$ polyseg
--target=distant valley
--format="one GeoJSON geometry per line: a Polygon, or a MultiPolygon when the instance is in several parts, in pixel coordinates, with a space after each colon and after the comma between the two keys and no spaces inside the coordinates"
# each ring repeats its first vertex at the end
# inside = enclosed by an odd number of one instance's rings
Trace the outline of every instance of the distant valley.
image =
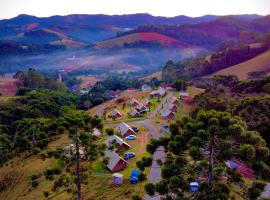
{"type": "Polygon", "coordinates": [[[220,17],[212,15],[195,18],[180,16],[171,18],[161,17],[157,17],[146,14],[129,15],[110,16],[104,15],[82,15],[54,16],[46,18],[41,18],[25,15],[20,15],[14,18],[0,21],[0,70],[3,72],[14,72],[32,67],[40,69],[47,69],[89,70],[103,72],[110,69],[110,72],[122,73],[124,67],[126,73],[133,72],[151,73],[159,70],[163,67],[167,60],[182,60],[211,52],[225,41],[230,40],[234,40],[247,43],[252,41],[257,37],[270,29],[270,18],[257,15],[250,15],[228,16],[220,17]],[[230,26],[233,24],[237,26],[230,26]]]}

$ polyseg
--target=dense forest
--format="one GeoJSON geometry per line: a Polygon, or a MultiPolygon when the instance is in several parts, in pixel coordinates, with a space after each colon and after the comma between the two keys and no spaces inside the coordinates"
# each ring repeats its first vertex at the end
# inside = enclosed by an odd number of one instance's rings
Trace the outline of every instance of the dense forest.
{"type": "MultiPolygon", "coordinates": [[[[240,198],[253,200],[259,197],[265,186],[264,181],[270,181],[269,155],[270,139],[269,135],[270,127],[270,104],[269,93],[270,77],[263,74],[263,76],[240,82],[236,76],[215,76],[214,78],[204,79],[199,82],[193,81],[193,84],[203,85],[206,89],[205,92],[195,97],[196,106],[191,115],[177,120],[169,126],[171,135],[157,139],[153,139],[147,146],[147,151],[152,155],[159,146],[164,146],[166,150],[166,157],[164,162],[160,160],[158,162],[161,168],[162,180],[154,184],[150,183],[145,185],[145,191],[151,196],[158,194],[162,195],[165,199],[180,199],[213,200],[220,199],[224,200],[237,198],[233,195],[234,188],[239,187],[241,192],[236,193],[242,197],[240,198]],[[247,174],[240,173],[236,170],[229,167],[226,163],[229,160],[235,162],[244,167],[247,174]],[[200,183],[199,190],[191,196],[186,193],[191,190],[189,184],[195,180],[200,183]],[[250,185],[244,180],[248,177],[253,177],[256,176],[256,180],[250,185]]],[[[137,163],[137,166],[143,170],[150,165],[147,165],[142,161],[137,163]]],[[[176,80],[173,86],[175,87],[184,81],[176,80]]]]}
{"type": "Polygon", "coordinates": [[[267,34],[262,37],[257,38],[255,43],[250,44],[244,43],[240,44],[234,41],[228,41],[220,45],[214,52],[209,55],[202,55],[197,57],[197,58],[180,61],[168,61],[162,70],[162,80],[167,81],[172,81],[176,79],[183,79],[187,80],[194,79],[213,73],[228,67],[241,63],[254,57],[269,49],[270,41],[270,35],[267,34]]]}
{"type": "Polygon", "coordinates": [[[155,192],[161,195],[166,199],[182,199],[213,200],[220,199],[225,200],[231,198],[229,186],[238,185],[246,192],[240,194],[243,199],[256,199],[266,184],[260,181],[254,181],[253,186],[248,189],[243,180],[243,176],[235,170],[226,168],[225,161],[229,159],[237,160],[241,160],[249,165],[259,174],[260,178],[267,180],[270,178],[270,170],[268,166],[269,150],[265,142],[258,132],[254,131],[247,131],[245,122],[240,117],[234,116],[227,112],[211,110],[200,110],[192,117],[186,117],[174,124],[170,125],[171,136],[162,138],[158,140],[152,140],[146,149],[152,154],[158,146],[164,146],[167,151],[165,161],[159,161],[161,166],[162,180],[155,184],[149,183],[145,185],[145,190],[150,196],[154,196],[155,192]],[[186,192],[190,190],[189,183],[197,179],[204,180],[200,184],[199,190],[191,196],[187,196],[186,192]],[[224,183],[224,177],[228,177],[228,184],[224,183]],[[190,160],[186,155],[189,155],[193,161],[190,160]]]}

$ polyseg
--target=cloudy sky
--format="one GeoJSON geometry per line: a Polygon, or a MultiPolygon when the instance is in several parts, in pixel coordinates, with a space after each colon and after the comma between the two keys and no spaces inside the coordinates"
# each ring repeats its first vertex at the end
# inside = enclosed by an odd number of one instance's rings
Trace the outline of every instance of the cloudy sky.
{"type": "Polygon", "coordinates": [[[83,14],[121,14],[144,13],[149,13],[158,16],[175,16],[179,15],[196,16],[201,16],[207,14],[223,15],[232,14],[258,14],[265,15],[270,14],[270,0],[0,0],[0,19],[13,17],[22,14],[28,14],[43,17],[54,15],[83,14]]]}

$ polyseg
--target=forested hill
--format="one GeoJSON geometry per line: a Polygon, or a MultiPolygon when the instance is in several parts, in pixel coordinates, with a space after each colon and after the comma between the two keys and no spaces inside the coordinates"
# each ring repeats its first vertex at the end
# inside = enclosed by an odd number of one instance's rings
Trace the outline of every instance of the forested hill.
{"type": "MultiPolygon", "coordinates": [[[[264,52],[269,48],[270,40],[270,36],[267,35],[259,39],[257,39],[255,43],[247,44],[241,44],[233,42],[228,42],[221,46],[213,53],[209,55],[204,55],[199,57],[195,59],[191,59],[177,62],[173,61],[168,61],[164,67],[162,71],[162,79],[165,81],[170,81],[178,78],[185,79],[190,79],[199,78],[206,75],[214,73],[220,70],[225,69],[229,67],[246,61],[264,52]]],[[[256,71],[255,65],[253,70],[256,71]]]]}
{"type": "Polygon", "coordinates": [[[189,44],[201,46],[205,47],[210,48],[216,47],[223,42],[229,40],[234,40],[242,42],[252,42],[258,35],[267,33],[270,29],[270,16],[263,17],[257,18],[248,18],[236,16],[223,16],[211,21],[194,24],[168,25],[142,25],[137,28],[136,29],[119,34],[119,36],[127,35],[133,33],[150,32],[154,32],[166,35],[189,44]]]}

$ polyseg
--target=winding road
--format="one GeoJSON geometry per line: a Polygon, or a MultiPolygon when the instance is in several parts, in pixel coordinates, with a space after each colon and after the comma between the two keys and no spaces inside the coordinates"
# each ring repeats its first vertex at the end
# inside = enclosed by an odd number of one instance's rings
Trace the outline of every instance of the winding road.
{"type": "MultiPolygon", "coordinates": [[[[158,139],[163,136],[158,128],[152,124],[152,121],[155,117],[161,111],[165,105],[167,103],[168,99],[172,97],[172,93],[170,91],[164,98],[154,111],[147,117],[147,119],[140,121],[136,121],[130,122],[127,124],[136,125],[140,125],[144,127],[149,130],[149,132],[152,136],[152,138],[157,139],[158,139]]],[[[163,146],[159,146],[153,155],[153,160],[152,164],[150,168],[150,171],[147,177],[148,182],[154,184],[158,182],[162,179],[161,174],[161,167],[157,164],[157,160],[162,160],[164,163],[165,159],[165,150],[163,146]]],[[[159,200],[161,199],[160,195],[156,194],[156,195],[152,197],[146,194],[145,195],[144,199],[147,200],[159,200]]],[[[104,105],[97,111],[97,115],[100,116],[106,107],[106,105],[104,105]]],[[[116,126],[116,123],[111,125],[116,126]]]]}
{"type": "MultiPolygon", "coordinates": [[[[135,124],[141,125],[148,129],[150,133],[154,139],[158,139],[163,136],[160,132],[152,123],[152,119],[156,118],[155,117],[164,106],[167,103],[168,99],[172,97],[172,93],[168,93],[167,95],[153,112],[149,115],[147,119],[142,121],[136,121],[128,123],[131,124],[137,125],[135,124]]],[[[154,184],[158,182],[162,179],[161,174],[161,167],[158,165],[157,160],[161,159],[163,163],[165,160],[165,150],[163,146],[159,146],[153,155],[153,160],[152,164],[150,168],[150,171],[147,177],[148,182],[154,184]]],[[[156,195],[152,197],[148,196],[150,195],[145,194],[144,200],[159,200],[161,199],[160,195],[156,195]]]]}

